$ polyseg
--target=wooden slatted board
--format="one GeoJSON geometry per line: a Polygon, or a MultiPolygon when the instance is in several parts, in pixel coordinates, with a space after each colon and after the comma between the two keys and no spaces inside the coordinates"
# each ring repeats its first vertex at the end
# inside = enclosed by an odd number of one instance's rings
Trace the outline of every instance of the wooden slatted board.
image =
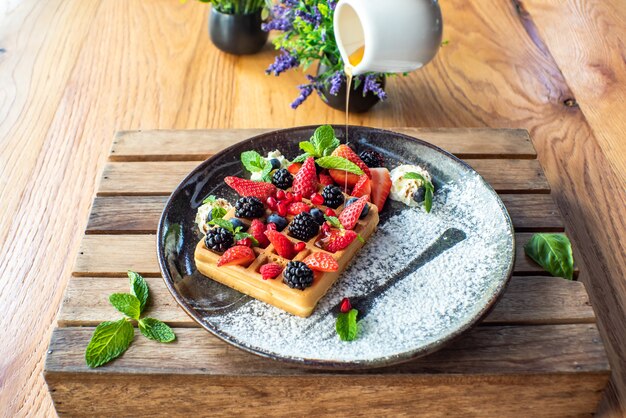
{"type": "MultiPolygon", "coordinates": [[[[402,365],[361,372],[333,372],[305,369],[258,357],[233,348],[202,329],[179,308],[161,280],[156,257],[155,235],[158,219],[166,199],[178,182],[204,159],[227,146],[265,130],[150,131],[120,132],[116,137],[103,175],[52,338],[45,366],[45,377],[59,414],[84,415],[194,414],[213,415],[265,414],[298,416],[307,414],[350,415],[384,415],[430,413],[434,415],[561,416],[587,415],[594,412],[609,377],[609,366],[583,282],[550,277],[523,254],[523,246],[535,231],[564,231],[561,217],[526,130],[492,129],[421,129],[403,128],[398,131],[427,140],[463,158],[488,180],[500,195],[513,218],[518,249],[513,277],[501,300],[479,326],[435,354],[402,365]],[[94,371],[85,366],[84,351],[93,329],[99,322],[120,317],[107,300],[111,293],[128,291],[127,269],[137,270],[148,279],[153,304],[147,314],[162,319],[174,327],[178,338],[173,344],[159,344],[137,336],[130,349],[119,359],[94,371]]],[[[577,278],[587,272],[576,270],[577,278]]]]}

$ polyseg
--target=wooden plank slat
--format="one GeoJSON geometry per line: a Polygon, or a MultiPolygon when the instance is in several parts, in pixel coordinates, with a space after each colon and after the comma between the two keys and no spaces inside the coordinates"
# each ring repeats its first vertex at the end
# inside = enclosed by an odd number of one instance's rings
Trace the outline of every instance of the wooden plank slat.
{"type": "MultiPolygon", "coordinates": [[[[169,195],[176,186],[198,165],[199,161],[151,161],[149,162],[115,162],[107,164],[104,169],[98,196],[123,195],[169,195]]],[[[506,193],[532,192],[539,193],[548,193],[550,189],[538,160],[474,159],[467,159],[468,163],[489,182],[496,191],[506,193]]]]}
{"type": "MultiPolygon", "coordinates": [[[[95,198],[86,231],[87,234],[101,233],[112,234],[145,233],[155,233],[160,215],[167,200],[167,196],[108,196],[95,198]]],[[[563,231],[563,223],[558,210],[551,196],[544,194],[501,194],[501,198],[510,214],[516,231],[563,231]]]]}
{"type": "MultiPolygon", "coordinates": [[[[217,152],[239,141],[270,131],[269,129],[240,129],[216,130],[158,130],[118,132],[114,140],[109,161],[200,161],[217,152]]],[[[522,129],[458,128],[391,128],[391,130],[422,139],[442,148],[462,158],[535,158],[536,154],[527,131],[522,129]]]]}
{"type": "MultiPolygon", "coordinates": [[[[584,285],[579,282],[550,277],[516,277],[512,278],[504,294],[483,322],[489,324],[553,324],[576,323],[595,323],[595,316],[588,299],[584,285]]],[[[95,326],[101,322],[116,317],[117,311],[110,305],[108,298],[111,293],[128,292],[128,278],[124,277],[113,278],[93,277],[72,277],[69,283],[64,298],[62,308],[57,319],[59,327],[95,326]]],[[[147,278],[150,289],[151,304],[145,315],[159,318],[174,327],[200,327],[177,304],[161,278],[147,278]]]]}

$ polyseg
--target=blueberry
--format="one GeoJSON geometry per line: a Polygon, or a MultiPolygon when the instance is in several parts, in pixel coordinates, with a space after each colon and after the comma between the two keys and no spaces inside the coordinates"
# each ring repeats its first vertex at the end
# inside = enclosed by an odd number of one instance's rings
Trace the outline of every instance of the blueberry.
{"type": "Polygon", "coordinates": [[[234,229],[238,228],[236,227],[240,227],[242,228],[241,231],[244,232],[248,229],[248,225],[247,227],[240,219],[236,218],[231,218],[230,221],[233,226],[234,229]]]}
{"type": "Polygon", "coordinates": [[[424,202],[425,198],[425,188],[422,186],[421,186],[413,193],[412,198],[415,202],[420,203],[424,202]]]}
{"type": "Polygon", "coordinates": [[[317,208],[312,208],[309,213],[313,216],[314,220],[320,225],[322,225],[325,221],[324,214],[321,210],[317,208]]]}
{"type": "MultiPolygon", "coordinates": [[[[363,219],[368,214],[369,210],[369,204],[366,204],[363,209],[359,217],[361,219],[363,219]]],[[[352,197],[346,201],[345,206],[346,207],[350,205],[358,200],[358,198],[354,197],[352,197]]]]}
{"type": "Polygon", "coordinates": [[[281,164],[279,160],[275,158],[273,158],[269,160],[269,161],[272,167],[272,169],[279,169],[281,166],[281,164]]]}
{"type": "Polygon", "coordinates": [[[275,213],[271,213],[267,218],[267,223],[273,223],[276,225],[277,231],[281,231],[286,227],[288,223],[287,219],[275,213]]]}

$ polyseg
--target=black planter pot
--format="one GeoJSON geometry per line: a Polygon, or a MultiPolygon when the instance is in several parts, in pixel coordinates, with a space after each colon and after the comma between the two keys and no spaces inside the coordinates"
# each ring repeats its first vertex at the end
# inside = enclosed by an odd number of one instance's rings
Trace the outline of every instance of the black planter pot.
{"type": "MultiPolygon", "coordinates": [[[[363,95],[363,83],[360,84],[358,88],[354,89],[354,78],[353,81],[353,85],[350,92],[349,111],[351,113],[363,113],[369,110],[379,102],[381,98],[369,91],[364,97],[363,95]]],[[[326,104],[335,109],[345,111],[346,99],[346,83],[344,80],[336,96],[330,93],[330,86],[322,88],[320,92],[320,97],[326,104]]],[[[379,82],[384,89],[386,80],[384,75],[379,78],[379,82]]],[[[318,74],[325,70],[325,66],[320,66],[318,69],[318,74]]]]}
{"type": "Polygon", "coordinates": [[[267,41],[268,37],[268,32],[263,31],[260,26],[263,22],[261,15],[261,10],[251,14],[242,15],[226,14],[220,12],[212,7],[209,19],[209,32],[212,42],[221,50],[230,54],[239,55],[254,54],[261,50],[267,41]]]}

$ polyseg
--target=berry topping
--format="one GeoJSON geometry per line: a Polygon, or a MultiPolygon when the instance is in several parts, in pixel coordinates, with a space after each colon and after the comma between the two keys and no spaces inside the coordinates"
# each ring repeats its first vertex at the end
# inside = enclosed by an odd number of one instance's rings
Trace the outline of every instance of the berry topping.
{"type": "Polygon", "coordinates": [[[270,242],[272,243],[275,248],[277,254],[285,258],[291,259],[295,254],[294,246],[292,242],[283,234],[274,230],[267,230],[265,233],[270,242]]]}
{"type": "Polygon", "coordinates": [[[277,211],[279,215],[283,217],[287,215],[288,213],[288,209],[289,203],[285,201],[279,201],[277,205],[277,211]]]}
{"type": "Polygon", "coordinates": [[[339,229],[331,229],[328,233],[326,237],[321,240],[323,245],[326,250],[330,252],[334,252],[345,249],[349,245],[357,238],[357,233],[351,230],[339,229]]]}
{"type": "Polygon", "coordinates": [[[298,193],[294,193],[293,196],[293,201],[296,202],[301,202],[302,200],[302,195],[298,193]]]}
{"type": "Polygon", "coordinates": [[[294,193],[298,193],[302,195],[302,197],[307,198],[316,191],[318,182],[314,159],[310,157],[305,160],[305,161],[300,169],[295,176],[292,187],[294,193]]]}
{"type": "Polygon", "coordinates": [[[344,203],[344,196],[341,189],[338,187],[333,185],[329,185],[324,187],[321,194],[324,200],[325,206],[335,209],[344,203]]]}
{"type": "Polygon", "coordinates": [[[271,223],[275,224],[276,230],[280,232],[281,231],[286,227],[288,223],[287,219],[277,214],[273,213],[268,216],[267,219],[268,224],[271,223]]]}
{"type": "Polygon", "coordinates": [[[277,227],[275,223],[268,223],[266,229],[266,231],[273,230],[271,231],[276,231],[277,229],[277,227]]]}
{"type": "MultiPolygon", "coordinates": [[[[366,204],[363,208],[363,209],[359,217],[359,219],[362,219],[366,217],[369,212],[369,204],[366,204]]],[[[345,207],[346,207],[359,200],[358,198],[354,197],[352,197],[346,201],[345,207]]]]}
{"type": "Polygon", "coordinates": [[[315,205],[323,205],[325,201],[323,196],[317,193],[313,193],[310,198],[311,202],[315,205]]]}
{"type": "Polygon", "coordinates": [[[343,313],[348,313],[352,308],[352,306],[348,298],[344,298],[341,303],[340,308],[340,312],[343,313]]]}
{"type": "Polygon", "coordinates": [[[260,270],[263,280],[273,279],[279,276],[283,269],[279,264],[273,263],[269,263],[262,266],[261,266],[260,270]]]}
{"type": "Polygon", "coordinates": [[[353,187],[358,181],[360,176],[356,174],[350,173],[346,171],[337,169],[330,169],[329,173],[331,177],[334,181],[334,183],[338,184],[342,189],[347,186],[348,187],[353,187]]]}
{"type": "Polygon", "coordinates": [[[312,285],[314,280],[314,273],[305,263],[298,261],[290,261],[287,265],[283,273],[283,281],[291,288],[296,288],[302,290],[312,285]]]}
{"type": "Polygon", "coordinates": [[[272,169],[276,170],[280,168],[281,164],[279,160],[275,158],[273,158],[269,160],[270,165],[271,163],[272,169]]]}
{"type": "Polygon", "coordinates": [[[325,186],[334,184],[334,180],[333,179],[330,175],[321,173],[323,174],[319,174],[319,181],[322,186],[325,186]]]}
{"type": "Polygon", "coordinates": [[[331,216],[335,216],[336,218],[336,213],[333,209],[329,208],[325,211],[325,215],[331,217],[331,216]]]}
{"type": "Polygon", "coordinates": [[[307,241],[316,236],[319,232],[319,226],[311,214],[307,212],[302,212],[297,215],[293,219],[289,226],[289,231],[292,236],[298,239],[303,241],[307,241]]]}
{"type": "Polygon", "coordinates": [[[234,237],[232,233],[225,229],[221,227],[217,227],[215,228],[209,229],[205,237],[205,243],[206,247],[213,250],[217,252],[224,252],[233,245],[234,241],[234,237]]]}
{"type": "Polygon", "coordinates": [[[367,203],[368,196],[363,196],[356,201],[350,205],[344,208],[338,218],[343,227],[347,229],[353,229],[357,223],[360,216],[364,208],[367,203]]]}
{"type": "Polygon", "coordinates": [[[317,271],[330,272],[337,271],[339,268],[338,262],[329,254],[322,252],[315,252],[305,258],[303,261],[311,270],[317,271]]]}
{"type": "Polygon", "coordinates": [[[381,211],[386,201],[391,189],[392,183],[389,171],[383,167],[381,168],[372,168],[371,171],[372,176],[371,181],[371,186],[372,190],[371,195],[371,200],[377,207],[379,211],[381,211]]]}
{"type": "Polygon", "coordinates": [[[277,201],[275,197],[271,196],[267,198],[266,203],[269,209],[275,210],[278,202],[277,201]]]}
{"type": "Polygon", "coordinates": [[[379,153],[375,151],[369,150],[365,150],[360,153],[359,156],[364,163],[370,168],[383,167],[384,165],[384,160],[383,156],[379,153]]]}
{"type": "Polygon", "coordinates": [[[302,163],[293,163],[287,167],[287,170],[293,175],[295,175],[300,169],[302,165],[302,163]]]}
{"type": "Polygon", "coordinates": [[[258,198],[262,201],[264,201],[270,196],[274,194],[276,187],[270,183],[262,182],[258,182],[231,176],[224,179],[227,185],[234,189],[240,196],[247,197],[249,196],[258,198]]]}
{"type": "Polygon", "coordinates": [[[284,190],[278,190],[276,193],[276,198],[279,200],[284,200],[286,195],[284,190]]]}
{"type": "Polygon", "coordinates": [[[352,196],[356,197],[369,196],[371,193],[371,180],[365,175],[361,175],[358,181],[355,185],[351,193],[352,196]]]}
{"type": "Polygon", "coordinates": [[[425,198],[425,187],[423,186],[421,186],[413,193],[412,198],[415,202],[420,203],[420,204],[424,202],[425,198]]]}
{"type": "Polygon", "coordinates": [[[262,201],[255,197],[242,197],[236,202],[235,207],[235,215],[238,217],[253,219],[254,218],[258,218],[264,215],[265,209],[262,201]]]}
{"type": "Polygon", "coordinates": [[[295,251],[299,252],[303,251],[306,247],[306,244],[303,242],[297,242],[294,246],[295,251]]]}
{"type": "Polygon", "coordinates": [[[354,151],[348,146],[343,143],[332,152],[331,156],[338,156],[346,159],[352,162],[358,166],[370,178],[370,171],[368,167],[354,151]]]}
{"type": "Polygon", "coordinates": [[[257,219],[254,219],[251,224],[248,232],[252,237],[258,241],[260,247],[264,248],[269,245],[269,241],[265,234],[266,229],[267,229],[263,222],[257,219]]]}
{"type": "Polygon", "coordinates": [[[218,261],[217,266],[219,267],[223,266],[238,265],[246,265],[252,262],[256,257],[254,251],[250,247],[241,245],[237,245],[232,247],[225,251],[218,261]]]}
{"type": "Polygon", "coordinates": [[[288,202],[292,202],[294,198],[294,197],[293,193],[289,192],[286,192],[285,195],[285,200],[288,202]]]}
{"type": "Polygon", "coordinates": [[[309,212],[310,208],[310,206],[303,202],[294,202],[289,204],[288,209],[288,213],[291,215],[297,215],[302,212],[309,212]]]}
{"type": "Polygon", "coordinates": [[[248,226],[239,219],[237,218],[231,218],[229,220],[233,227],[233,230],[237,228],[237,227],[241,227],[241,232],[243,232],[247,231],[248,227],[248,226]]]}
{"type": "Polygon", "coordinates": [[[321,225],[325,222],[324,214],[321,210],[317,208],[312,208],[314,209],[311,209],[309,213],[310,213],[318,224],[321,225]]]}
{"type": "Polygon", "coordinates": [[[242,239],[241,239],[236,242],[236,245],[240,245],[250,247],[252,246],[252,241],[250,240],[251,239],[247,237],[242,239]]]}

